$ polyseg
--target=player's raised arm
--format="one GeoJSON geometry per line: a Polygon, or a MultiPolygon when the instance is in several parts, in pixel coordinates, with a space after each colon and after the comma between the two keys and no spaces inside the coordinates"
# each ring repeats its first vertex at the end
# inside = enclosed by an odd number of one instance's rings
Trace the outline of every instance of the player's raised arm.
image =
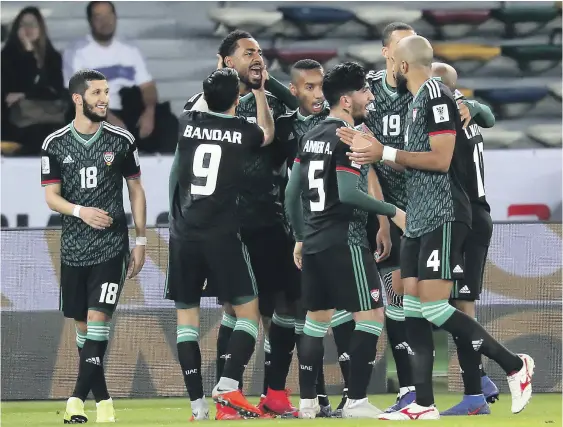
{"type": "Polygon", "coordinates": [[[263,75],[262,84],[260,88],[252,91],[256,99],[257,119],[257,124],[263,129],[265,136],[264,141],[264,145],[268,145],[273,141],[275,132],[275,125],[272,113],[269,107],[264,88],[264,84],[266,80],[266,71],[262,70],[263,75]]]}
{"type": "Polygon", "coordinates": [[[140,179],[141,172],[138,151],[133,141],[130,146],[124,162],[122,173],[126,180],[128,189],[129,197],[136,234],[136,246],[132,251],[128,271],[128,278],[135,277],[143,267],[145,259],[146,233],[146,199],[145,192],[140,179]]]}

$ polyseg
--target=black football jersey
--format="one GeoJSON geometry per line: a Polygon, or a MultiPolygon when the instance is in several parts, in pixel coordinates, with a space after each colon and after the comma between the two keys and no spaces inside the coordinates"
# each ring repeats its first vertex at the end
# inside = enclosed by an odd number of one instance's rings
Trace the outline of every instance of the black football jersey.
{"type": "MultiPolygon", "coordinates": [[[[490,207],[486,199],[484,180],[484,164],[483,153],[484,143],[480,128],[472,118],[467,128],[463,129],[460,125],[456,138],[456,150],[459,156],[464,160],[466,167],[464,173],[461,174],[461,180],[472,206],[482,208],[490,213],[490,207]]],[[[454,94],[456,99],[465,99],[462,93],[456,90],[454,94]]]]}
{"type": "Polygon", "coordinates": [[[298,154],[295,161],[300,163],[302,196],[305,224],[303,246],[303,253],[316,253],[335,245],[349,245],[369,247],[366,234],[367,212],[355,208],[340,202],[338,191],[337,171],[345,171],[359,176],[359,189],[367,193],[368,186],[367,181],[369,166],[361,166],[351,161],[345,153],[350,152],[350,147],[343,143],[336,135],[336,129],[343,126],[348,126],[344,121],[330,116],[310,131],[303,135],[298,154]]]}
{"type": "MultiPolygon", "coordinates": [[[[240,201],[240,210],[243,227],[256,228],[265,227],[284,221],[284,215],[281,200],[281,188],[284,178],[284,172],[275,142],[249,155],[246,162],[244,178],[240,201]]],[[[251,92],[241,97],[235,115],[243,117],[251,123],[256,123],[257,119],[256,102],[254,94],[251,92]]],[[[286,112],[286,107],[280,100],[270,93],[266,92],[268,104],[275,120],[286,112]]],[[[202,95],[202,93],[193,96],[186,104],[184,110],[190,109],[202,95]]]]}
{"type": "MultiPolygon", "coordinates": [[[[396,90],[388,85],[386,79],[387,75],[386,70],[368,72],[367,80],[375,99],[368,107],[368,113],[365,123],[374,135],[382,144],[400,150],[404,150],[404,134],[406,127],[409,104],[413,98],[409,92],[399,95],[396,90]]],[[[406,206],[406,178],[404,172],[396,170],[382,162],[377,162],[374,166],[380,182],[385,200],[404,210],[406,206]]]]}
{"type": "MultiPolygon", "coordinates": [[[[458,152],[454,151],[449,171],[445,173],[407,168],[406,173],[407,203],[405,236],[414,238],[430,232],[447,222],[459,221],[471,226],[471,210],[469,200],[460,178],[464,171],[465,165],[458,152]]],[[[430,136],[448,133],[455,135],[461,124],[458,108],[453,96],[449,89],[440,82],[430,79],[423,84],[414,98],[408,112],[405,145],[405,150],[412,152],[426,152],[431,151],[430,142],[430,136]]]]}
{"type": "Polygon", "coordinates": [[[176,179],[172,189],[171,222],[170,226],[171,234],[177,237],[192,240],[197,240],[211,233],[222,233],[237,232],[240,226],[240,222],[237,213],[245,163],[249,155],[258,150],[264,141],[264,133],[258,125],[249,122],[241,117],[194,111],[187,111],[180,116],[179,140],[171,173],[176,179]]]}
{"type": "Polygon", "coordinates": [[[94,207],[107,211],[114,222],[108,229],[96,230],[77,217],[62,215],[61,260],[63,264],[71,266],[86,266],[99,264],[117,256],[127,250],[129,246],[127,224],[123,204],[123,179],[137,179],[140,175],[139,157],[133,135],[123,129],[103,121],[97,132],[87,140],[76,131],[72,123],[49,135],[44,141],[41,152],[41,185],[61,184],[61,196],[69,202],[86,207],[94,207]]]}

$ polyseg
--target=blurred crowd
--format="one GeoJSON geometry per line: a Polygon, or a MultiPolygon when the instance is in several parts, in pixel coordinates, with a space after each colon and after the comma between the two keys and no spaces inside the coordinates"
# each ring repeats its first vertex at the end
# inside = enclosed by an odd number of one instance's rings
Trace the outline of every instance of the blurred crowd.
{"type": "Polygon", "coordinates": [[[109,80],[111,97],[108,121],[113,124],[125,128],[135,136],[139,149],[146,153],[173,153],[176,144],[178,121],[171,111],[169,102],[160,103],[155,83],[147,68],[145,59],[137,48],[115,37],[117,18],[115,7],[112,2],[97,1],[88,3],[85,13],[91,32],[67,47],[62,54],[55,49],[49,38],[45,20],[37,7],[27,7],[20,11],[12,23],[1,54],[1,85],[2,105],[1,128],[2,155],[34,156],[39,154],[43,142],[46,137],[72,120],[74,116],[74,107],[67,89],[70,77],[78,70],[87,68],[101,71],[109,80]]]}

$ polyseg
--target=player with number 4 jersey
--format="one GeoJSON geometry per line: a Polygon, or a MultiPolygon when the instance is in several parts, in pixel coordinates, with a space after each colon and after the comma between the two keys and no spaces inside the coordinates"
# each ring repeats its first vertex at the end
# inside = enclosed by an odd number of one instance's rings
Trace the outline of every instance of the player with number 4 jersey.
{"type": "Polygon", "coordinates": [[[115,310],[129,269],[128,278],[137,275],[144,263],[146,239],[145,235],[146,209],[145,195],[140,180],[139,157],[133,136],[125,130],[105,122],[109,97],[108,84],[103,74],[90,70],[78,71],[70,80],[69,89],[77,111],[74,121],[46,138],[42,147],[41,162],[41,180],[46,192],[46,201],[50,208],[62,214],[61,255],[61,308],[65,317],[75,319],[76,340],[80,355],[79,374],[72,397],[68,399],[64,419],[64,423],[82,423],[88,421],[84,409],[84,402],[91,389],[97,402],[97,422],[115,422],[115,416],[112,401],[107,390],[103,369],[103,360],[109,337],[110,321],[115,310]],[[136,245],[130,256],[128,230],[123,204],[123,178],[126,179],[137,236],[136,245]]]}

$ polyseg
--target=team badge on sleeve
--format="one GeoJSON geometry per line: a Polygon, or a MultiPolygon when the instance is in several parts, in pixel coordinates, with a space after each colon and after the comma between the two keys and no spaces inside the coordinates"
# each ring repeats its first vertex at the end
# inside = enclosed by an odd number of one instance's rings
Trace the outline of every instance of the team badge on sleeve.
{"type": "Polygon", "coordinates": [[[432,107],[435,123],[438,123],[445,122],[449,121],[449,114],[448,109],[446,104],[441,104],[432,107]]]}
{"type": "Polygon", "coordinates": [[[114,153],[112,152],[104,152],[103,156],[104,160],[106,163],[106,165],[110,166],[112,163],[114,159],[114,153]]]}
{"type": "Polygon", "coordinates": [[[370,293],[372,297],[375,302],[378,302],[380,297],[380,291],[377,289],[372,289],[370,293]]]}
{"type": "Polygon", "coordinates": [[[42,173],[45,174],[49,174],[50,172],[50,161],[48,156],[42,156],[41,160],[42,164],[42,173]]]}

